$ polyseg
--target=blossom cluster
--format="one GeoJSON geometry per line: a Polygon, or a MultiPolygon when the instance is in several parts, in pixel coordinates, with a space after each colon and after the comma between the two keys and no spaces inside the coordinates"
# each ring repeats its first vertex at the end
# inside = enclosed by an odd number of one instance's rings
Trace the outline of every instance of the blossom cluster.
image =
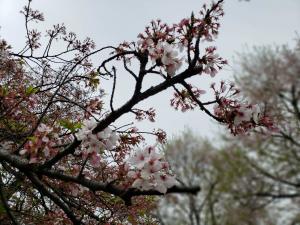
{"type": "MultiPolygon", "coordinates": [[[[220,3],[210,14],[210,21],[204,16],[207,11],[206,5],[200,12],[200,17],[196,17],[192,14],[191,18],[185,18],[177,24],[171,25],[171,26],[164,23],[159,19],[151,21],[150,26],[147,26],[144,32],[138,35],[138,41],[130,43],[126,42],[122,43],[117,49],[117,53],[121,53],[127,50],[134,50],[138,52],[142,52],[147,54],[154,65],[159,67],[165,70],[168,76],[174,76],[186,60],[190,65],[192,56],[198,59],[196,65],[203,66],[203,72],[212,76],[215,76],[218,70],[221,69],[224,64],[228,63],[215,53],[216,47],[207,47],[202,57],[199,57],[199,42],[200,40],[212,41],[218,35],[219,24],[218,17],[223,16],[223,10],[220,3]],[[185,50],[185,54],[182,56],[178,55],[185,50]]],[[[127,57],[125,61],[129,61],[134,57],[127,57]]]]}
{"type": "Polygon", "coordinates": [[[170,100],[170,104],[175,110],[179,110],[179,109],[183,112],[187,111],[188,110],[192,110],[199,105],[194,101],[193,97],[197,98],[198,99],[204,94],[207,92],[198,88],[189,84],[190,89],[191,93],[186,89],[182,89],[181,91],[177,90],[179,91],[174,92],[174,97],[170,100]]]}
{"type": "Polygon", "coordinates": [[[175,37],[173,33],[174,28],[170,27],[158,20],[155,21],[151,21],[151,28],[146,26],[145,34],[139,34],[138,36],[139,40],[137,42],[138,48],[143,52],[147,51],[151,60],[153,64],[157,64],[158,66],[162,66],[169,76],[174,76],[176,72],[181,66],[184,59],[183,57],[179,58],[179,52],[175,49],[179,48],[180,50],[180,45],[177,45],[174,41],[175,37]]]}
{"type": "Polygon", "coordinates": [[[147,110],[137,109],[132,109],[132,111],[135,115],[136,116],[136,120],[141,121],[147,118],[150,122],[155,122],[155,118],[156,114],[155,109],[151,107],[147,110]]]}
{"type": "Polygon", "coordinates": [[[201,62],[203,62],[205,66],[203,72],[210,75],[212,77],[213,77],[217,74],[218,70],[220,70],[224,67],[222,66],[227,64],[227,61],[225,60],[216,53],[215,52],[217,48],[213,46],[212,46],[205,48],[205,52],[206,54],[202,57],[201,62]]]}
{"type": "Polygon", "coordinates": [[[205,3],[199,13],[201,17],[196,17],[193,13],[190,18],[183,18],[179,23],[174,25],[174,27],[176,31],[179,35],[179,39],[184,45],[188,45],[187,42],[191,42],[193,38],[194,37],[198,35],[199,35],[204,38],[204,40],[208,41],[212,41],[217,37],[219,28],[220,27],[219,18],[223,16],[224,14],[223,7],[222,9],[222,4],[214,5],[214,3],[211,5],[214,6],[214,10],[210,11],[209,16],[210,17],[205,17],[206,14],[207,16],[208,8],[206,4],[205,3]]]}
{"type": "Polygon", "coordinates": [[[175,178],[170,173],[169,168],[169,164],[163,159],[163,155],[156,153],[155,148],[156,147],[150,146],[144,149],[140,149],[130,158],[128,160],[129,167],[131,168],[127,175],[129,178],[133,179],[132,187],[142,190],[156,190],[162,193],[166,193],[168,188],[175,186],[177,182],[175,178]]]}
{"type": "Polygon", "coordinates": [[[104,150],[112,150],[117,144],[119,138],[116,132],[112,130],[112,129],[108,127],[106,128],[102,131],[95,134],[92,133],[93,129],[97,126],[97,121],[93,118],[86,120],[83,121],[83,124],[81,128],[76,135],[77,139],[81,141],[82,141],[82,145],[85,150],[86,153],[100,153],[104,150]]]}
{"type": "Polygon", "coordinates": [[[217,102],[214,107],[214,114],[221,120],[226,123],[231,131],[231,133],[235,135],[239,134],[243,134],[254,128],[258,126],[266,127],[270,130],[275,130],[274,125],[258,104],[252,104],[242,100],[238,98],[240,92],[233,83],[227,84],[222,81],[218,90],[213,83],[211,87],[214,91],[216,96],[217,102]]]}
{"type": "Polygon", "coordinates": [[[174,76],[177,70],[181,67],[183,59],[178,57],[179,53],[175,49],[176,46],[173,44],[159,42],[159,43],[155,45],[153,41],[149,41],[150,45],[146,46],[148,47],[149,55],[153,63],[155,63],[162,64],[165,70],[169,76],[174,76]]]}
{"type": "Polygon", "coordinates": [[[55,148],[56,145],[61,144],[59,140],[58,139],[58,134],[54,132],[53,133],[53,128],[52,128],[47,125],[43,123],[41,123],[34,134],[34,136],[27,138],[30,140],[25,144],[24,149],[20,150],[19,154],[24,156],[29,155],[30,158],[29,163],[35,163],[39,162],[43,158],[48,158],[53,156],[58,152],[55,148]]]}
{"type": "MultiPolygon", "coordinates": [[[[179,54],[183,49],[182,44],[175,41],[176,37],[174,33],[174,27],[173,27],[161,22],[159,19],[155,21],[151,21],[151,26],[147,26],[144,33],[140,33],[138,36],[138,40],[136,43],[132,42],[132,46],[127,42],[121,43],[116,52],[122,52],[126,50],[137,50],[140,52],[147,53],[149,57],[153,64],[160,67],[164,69],[166,73],[170,76],[174,76],[177,70],[179,70],[183,63],[185,57],[180,57],[179,54]],[[131,47],[134,46],[134,48],[131,47]]],[[[127,60],[131,60],[128,57],[127,60]]]]}

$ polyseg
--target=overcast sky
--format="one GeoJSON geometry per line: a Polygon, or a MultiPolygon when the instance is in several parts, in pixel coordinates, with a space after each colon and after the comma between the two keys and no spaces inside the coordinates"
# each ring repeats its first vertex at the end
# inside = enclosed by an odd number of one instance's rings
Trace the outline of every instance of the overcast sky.
{"type": "MultiPolygon", "coordinates": [[[[142,32],[145,26],[153,19],[159,18],[168,23],[172,24],[177,22],[181,19],[190,15],[192,11],[198,12],[204,2],[211,2],[199,0],[94,0],[34,0],[32,6],[38,9],[44,13],[46,20],[41,27],[47,30],[53,24],[64,23],[69,30],[73,31],[83,38],[89,36],[95,41],[98,47],[106,45],[115,45],[125,40],[135,40],[138,33],[142,32]]],[[[300,29],[300,0],[252,0],[248,2],[233,0],[225,0],[225,16],[221,21],[220,36],[214,44],[218,47],[218,53],[223,57],[229,60],[230,66],[218,74],[218,78],[228,80],[232,72],[232,57],[246,46],[260,45],[292,43],[300,29]]],[[[147,101],[143,105],[156,107],[158,115],[156,125],[166,130],[170,135],[180,132],[186,124],[202,136],[213,137],[219,127],[199,110],[188,113],[176,112],[169,107],[169,101],[172,91],[167,92],[147,101]]],[[[26,2],[25,0],[0,0],[0,36],[6,40],[17,49],[23,46],[24,40],[24,20],[18,12],[26,2]]],[[[119,81],[118,86],[120,90],[119,95],[126,96],[126,79],[119,81]]],[[[202,89],[206,89],[213,80],[206,79],[195,81],[202,89]]],[[[140,126],[144,129],[152,129],[152,125],[146,123],[140,126]]]]}

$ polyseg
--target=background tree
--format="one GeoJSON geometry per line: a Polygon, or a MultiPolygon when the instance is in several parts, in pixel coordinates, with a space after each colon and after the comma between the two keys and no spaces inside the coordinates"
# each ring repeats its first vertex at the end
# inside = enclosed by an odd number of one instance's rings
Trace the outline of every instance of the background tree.
{"type": "Polygon", "coordinates": [[[300,39],[296,38],[295,44],[292,48],[286,45],[280,46],[257,47],[250,51],[245,52],[239,55],[239,67],[236,68],[236,80],[249,97],[252,102],[265,102],[265,111],[275,119],[277,126],[277,131],[265,138],[261,134],[265,130],[243,137],[241,142],[235,142],[236,147],[244,150],[248,164],[264,177],[263,180],[269,186],[269,190],[253,190],[252,195],[268,199],[273,202],[285,205],[286,209],[280,209],[278,210],[285,213],[288,220],[281,223],[290,224],[299,224],[299,216],[300,178],[299,173],[300,169],[299,165],[300,147],[300,88],[300,39]]]}
{"type": "Polygon", "coordinates": [[[269,203],[268,200],[259,198],[248,198],[249,194],[254,190],[258,190],[265,187],[260,174],[246,162],[242,151],[235,149],[217,149],[207,140],[196,136],[189,130],[185,130],[181,135],[176,137],[164,145],[163,149],[172,169],[181,183],[188,186],[193,185],[201,185],[202,190],[196,195],[185,195],[183,196],[175,194],[169,195],[160,201],[159,208],[156,213],[162,224],[180,224],[203,225],[221,225],[242,224],[240,225],[276,224],[276,219],[272,218],[273,212],[264,206],[269,203]]]}

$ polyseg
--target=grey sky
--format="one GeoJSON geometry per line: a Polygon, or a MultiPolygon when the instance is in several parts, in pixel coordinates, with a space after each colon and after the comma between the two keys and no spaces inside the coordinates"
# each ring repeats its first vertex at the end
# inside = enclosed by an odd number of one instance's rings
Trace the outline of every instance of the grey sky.
{"type": "MultiPolygon", "coordinates": [[[[113,0],[108,1],[100,0],[33,0],[33,7],[45,13],[46,22],[40,28],[47,29],[53,24],[64,22],[68,29],[75,32],[81,37],[89,36],[95,41],[98,47],[106,45],[115,45],[124,40],[136,40],[137,34],[141,32],[151,19],[159,18],[168,23],[176,23],[182,18],[190,15],[191,11],[198,12],[202,4],[211,1],[195,0],[113,0]]],[[[296,32],[300,30],[300,0],[252,0],[248,2],[240,2],[236,0],[225,0],[225,16],[221,21],[220,35],[215,44],[218,48],[218,53],[230,62],[235,53],[242,50],[246,43],[249,46],[258,45],[291,43],[296,36],[296,32]]],[[[176,112],[169,107],[170,90],[144,103],[143,105],[156,107],[158,116],[156,125],[164,129],[170,134],[175,133],[183,129],[184,125],[188,125],[201,135],[212,137],[218,127],[200,111],[186,113],[176,112]]],[[[22,16],[18,13],[26,1],[22,0],[0,0],[0,36],[10,42],[13,46],[21,47],[24,40],[24,22],[22,16]]],[[[214,80],[208,79],[198,79],[194,81],[204,90],[214,80]]],[[[219,79],[228,79],[231,73],[231,66],[228,66],[225,70],[217,75],[219,79]]],[[[119,86],[122,93],[126,92],[126,85],[120,81],[119,86]]],[[[141,126],[146,129],[152,129],[153,125],[147,123],[141,126]]]]}

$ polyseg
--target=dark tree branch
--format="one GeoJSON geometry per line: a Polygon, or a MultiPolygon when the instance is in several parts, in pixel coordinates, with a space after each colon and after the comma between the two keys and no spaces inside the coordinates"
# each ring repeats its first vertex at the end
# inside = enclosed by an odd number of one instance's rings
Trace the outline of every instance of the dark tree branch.
{"type": "Polygon", "coordinates": [[[111,96],[110,101],[110,106],[112,113],[114,110],[113,103],[115,91],[116,86],[116,82],[117,76],[116,78],[117,74],[116,76],[116,71],[115,67],[112,68],[113,72],[113,84],[111,96]]]}
{"type": "Polygon", "coordinates": [[[7,202],[7,200],[4,193],[3,192],[3,187],[4,185],[2,181],[2,177],[0,175],[0,195],[1,201],[3,205],[4,209],[5,209],[7,214],[13,223],[15,225],[21,225],[12,213],[10,208],[7,202]]]}
{"type": "Polygon", "coordinates": [[[73,213],[72,211],[67,204],[60,199],[55,193],[50,192],[43,182],[33,173],[29,172],[24,173],[26,174],[29,179],[37,189],[51,200],[63,210],[66,214],[68,218],[72,221],[74,225],[81,225],[82,223],[76,217],[73,213]]]}
{"type": "Polygon", "coordinates": [[[298,198],[300,197],[300,193],[283,193],[275,194],[264,192],[257,192],[259,193],[255,193],[252,195],[259,197],[263,197],[275,199],[281,199],[288,198],[286,199],[294,198],[298,198]]]}
{"type": "MultiPolygon", "coordinates": [[[[202,102],[195,96],[190,87],[185,81],[182,81],[181,84],[185,87],[189,94],[192,98],[198,105],[202,111],[203,111],[208,115],[218,121],[222,123],[224,122],[223,120],[213,115],[209,110],[205,108],[202,102]]],[[[205,104],[209,104],[211,103],[207,103],[205,104]]]]}
{"type": "MultiPolygon", "coordinates": [[[[37,185],[37,188],[41,188],[45,189],[42,193],[46,196],[50,198],[47,189],[38,179],[35,174],[47,176],[49,178],[55,179],[67,182],[72,182],[83,186],[89,188],[92,192],[98,191],[102,191],[118,196],[124,200],[126,204],[129,204],[132,197],[136,196],[145,195],[164,195],[156,190],[142,191],[131,188],[126,190],[119,187],[115,185],[108,183],[108,184],[87,179],[82,176],[73,177],[62,173],[58,171],[52,170],[48,168],[39,167],[38,165],[29,164],[27,160],[15,155],[11,155],[10,153],[0,149],[0,159],[6,161],[13,166],[19,169],[27,175],[33,183],[37,185]]],[[[200,191],[200,187],[179,187],[175,186],[168,189],[166,193],[187,193],[196,194],[200,191]]],[[[55,199],[55,200],[57,204],[58,199],[55,199]]]]}

